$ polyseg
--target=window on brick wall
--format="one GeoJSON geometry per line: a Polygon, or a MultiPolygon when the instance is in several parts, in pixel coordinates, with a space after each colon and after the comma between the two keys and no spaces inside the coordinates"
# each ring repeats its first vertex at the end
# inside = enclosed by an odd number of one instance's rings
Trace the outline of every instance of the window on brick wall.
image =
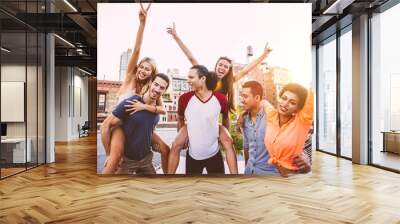
{"type": "Polygon", "coordinates": [[[97,110],[100,113],[105,113],[106,103],[106,93],[98,93],[98,98],[97,103],[98,101],[97,110]]]}

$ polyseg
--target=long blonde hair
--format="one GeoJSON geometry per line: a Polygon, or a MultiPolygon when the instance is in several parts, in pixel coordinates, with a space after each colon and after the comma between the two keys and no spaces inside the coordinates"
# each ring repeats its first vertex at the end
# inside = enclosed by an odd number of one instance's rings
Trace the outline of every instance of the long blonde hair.
{"type": "Polygon", "coordinates": [[[143,95],[149,88],[152,79],[157,73],[157,66],[155,60],[149,57],[144,57],[144,58],[140,60],[138,64],[134,69],[132,74],[127,73],[125,77],[125,79],[119,90],[118,95],[122,95],[127,89],[131,89],[131,90],[135,89],[136,94],[143,95]],[[152,68],[151,76],[146,79],[144,83],[139,80],[136,73],[137,73],[138,67],[144,62],[146,62],[150,64],[152,68]]]}

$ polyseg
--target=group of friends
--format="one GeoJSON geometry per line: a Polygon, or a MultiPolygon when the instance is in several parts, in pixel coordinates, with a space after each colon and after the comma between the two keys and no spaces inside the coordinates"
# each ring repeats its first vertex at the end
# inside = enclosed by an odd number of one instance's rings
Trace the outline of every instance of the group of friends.
{"type": "MultiPolygon", "coordinates": [[[[166,29],[192,64],[187,76],[187,82],[192,90],[183,94],[178,99],[177,136],[170,147],[154,130],[159,120],[159,115],[166,113],[161,97],[169,87],[170,81],[167,75],[158,72],[154,59],[146,57],[139,61],[139,55],[150,4],[146,9],[141,5],[139,16],[140,25],[136,37],[134,51],[129,61],[125,79],[120,89],[118,105],[104,121],[101,127],[101,138],[107,157],[102,174],[156,174],[152,161],[154,151],[161,153],[161,168],[165,174],[174,174],[178,167],[181,150],[187,148],[185,165],[186,173],[190,175],[202,174],[204,169],[210,174],[225,174],[224,158],[218,145],[222,145],[230,174],[238,174],[238,165],[233,141],[229,131],[230,122],[229,113],[235,113],[234,91],[233,84],[247,74],[264,60],[272,50],[266,46],[262,55],[234,74],[232,60],[227,57],[220,57],[217,61],[213,72],[199,63],[177,34],[175,25],[166,29]],[[218,122],[222,113],[222,125],[218,122]]],[[[311,162],[310,143],[313,121],[313,93],[299,84],[291,83],[284,86],[278,95],[277,105],[273,106],[264,99],[262,85],[256,81],[248,81],[241,86],[240,99],[244,112],[240,114],[237,125],[243,136],[243,148],[246,166],[244,174],[270,174],[286,176],[292,173],[306,173],[310,171],[311,162]]]]}

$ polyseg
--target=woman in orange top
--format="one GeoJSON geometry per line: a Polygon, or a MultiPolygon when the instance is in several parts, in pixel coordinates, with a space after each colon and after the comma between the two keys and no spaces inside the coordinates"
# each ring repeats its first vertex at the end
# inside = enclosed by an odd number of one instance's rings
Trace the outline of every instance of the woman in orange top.
{"type": "Polygon", "coordinates": [[[302,153],[303,149],[309,130],[313,124],[314,102],[313,93],[302,86],[294,83],[291,83],[284,86],[280,92],[277,107],[276,109],[270,106],[265,106],[265,110],[267,113],[267,126],[264,141],[270,156],[268,163],[276,165],[282,176],[287,176],[288,173],[297,171],[298,169],[294,162],[294,158],[302,153]]]}

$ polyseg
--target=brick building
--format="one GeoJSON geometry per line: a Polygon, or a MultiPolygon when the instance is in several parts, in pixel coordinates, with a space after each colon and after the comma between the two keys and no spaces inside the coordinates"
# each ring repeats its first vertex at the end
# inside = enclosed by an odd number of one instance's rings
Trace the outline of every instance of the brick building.
{"type": "MultiPolygon", "coordinates": [[[[235,100],[238,105],[240,105],[239,97],[240,91],[241,86],[246,82],[251,80],[255,80],[259,82],[262,86],[264,91],[264,99],[268,100],[271,104],[275,106],[277,101],[277,96],[281,88],[292,80],[290,72],[287,69],[278,67],[269,67],[266,63],[262,63],[256,68],[252,70],[245,76],[234,84],[235,92],[235,100]]],[[[233,68],[235,73],[237,72],[245,66],[245,64],[234,63],[233,68]]]]}
{"type": "MultiPolygon", "coordinates": [[[[160,116],[160,123],[176,122],[177,118],[178,100],[181,95],[189,90],[189,87],[186,81],[187,79],[179,75],[179,69],[167,69],[167,75],[169,76],[171,84],[166,93],[162,96],[163,102],[164,107],[167,112],[166,114],[160,116]]],[[[98,125],[110,114],[117,104],[118,98],[118,92],[123,82],[121,81],[97,80],[97,121],[98,125]]]]}
{"type": "Polygon", "coordinates": [[[98,80],[97,83],[97,122],[98,124],[102,122],[112,111],[116,105],[118,100],[118,93],[120,86],[121,88],[122,82],[120,81],[98,80]]]}
{"type": "Polygon", "coordinates": [[[167,71],[167,75],[169,76],[171,83],[169,88],[165,94],[163,95],[165,95],[164,104],[167,114],[161,117],[161,121],[168,122],[176,122],[177,118],[178,100],[180,96],[181,95],[186,92],[189,91],[189,86],[187,83],[187,78],[182,76],[180,76],[179,71],[178,69],[168,69],[167,71]]]}

